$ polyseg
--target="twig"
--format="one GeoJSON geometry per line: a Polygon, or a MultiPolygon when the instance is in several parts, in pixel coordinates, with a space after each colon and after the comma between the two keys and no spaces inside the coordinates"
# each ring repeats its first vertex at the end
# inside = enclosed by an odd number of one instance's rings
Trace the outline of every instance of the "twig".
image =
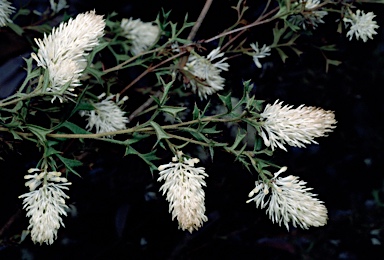
{"type": "MultiPolygon", "coordinates": [[[[154,100],[153,99],[151,96],[146,102],[145,102],[138,108],[133,112],[131,114],[129,117],[129,121],[133,121],[131,120],[135,117],[145,109],[151,104],[152,104],[154,100]]],[[[154,97],[158,97],[160,96],[162,92],[159,90],[155,93],[154,97]]]]}
{"type": "Polygon", "coordinates": [[[239,31],[245,30],[252,27],[262,24],[267,23],[277,18],[276,16],[272,17],[268,19],[262,20],[265,16],[266,17],[280,9],[277,7],[275,8],[266,14],[265,14],[263,18],[261,18],[257,19],[256,21],[252,23],[239,28],[234,29],[226,32],[224,32],[213,37],[204,41],[206,43],[207,43],[222,37],[239,31]]]}
{"type": "MultiPolygon", "coordinates": [[[[187,40],[192,41],[200,27],[211,5],[213,1],[214,0],[206,0],[205,4],[200,14],[187,38],[187,40]]],[[[179,68],[183,68],[185,65],[188,59],[188,56],[190,55],[187,55],[181,58],[178,66],[179,68]]],[[[187,48],[188,52],[192,51],[191,50],[191,48],[187,48]]]]}
{"type": "Polygon", "coordinates": [[[196,22],[191,30],[190,34],[188,35],[187,40],[188,40],[192,41],[201,25],[211,5],[213,1],[214,0],[206,0],[206,2],[196,22]]]}
{"type": "Polygon", "coordinates": [[[165,60],[154,66],[148,68],[141,74],[137,77],[129,84],[122,90],[121,90],[119,94],[121,95],[136,83],[142,78],[150,72],[161,66],[166,63],[176,58],[185,54],[185,50],[184,52],[181,52],[165,60]]]}

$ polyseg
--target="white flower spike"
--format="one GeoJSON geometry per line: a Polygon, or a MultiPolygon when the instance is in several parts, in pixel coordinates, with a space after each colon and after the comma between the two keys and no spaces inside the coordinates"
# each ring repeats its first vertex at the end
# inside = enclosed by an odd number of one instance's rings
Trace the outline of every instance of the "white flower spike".
{"type": "Polygon", "coordinates": [[[305,144],[317,143],[313,138],[325,136],[335,128],[336,120],[333,112],[314,107],[302,105],[295,109],[287,105],[283,106],[282,103],[277,101],[272,105],[268,104],[260,115],[261,127],[258,134],[263,138],[264,144],[273,150],[278,147],[286,151],[285,144],[296,147],[305,147],[305,144]]]}
{"type": "Polygon", "coordinates": [[[71,18],[68,22],[62,23],[57,27],[52,30],[51,34],[45,35],[43,40],[39,39],[34,39],[39,48],[38,53],[32,53],[31,56],[37,61],[37,65],[47,69],[49,74],[50,85],[47,89],[48,92],[57,93],[52,99],[52,103],[57,98],[62,102],[72,96],[77,96],[71,92],[78,86],[81,85],[80,78],[87,65],[86,55],[95,47],[99,44],[99,39],[103,36],[104,32],[105,22],[101,15],[96,15],[95,11],[92,11],[80,14],[74,19],[71,18]]]}
{"type": "Polygon", "coordinates": [[[349,37],[349,40],[352,40],[354,34],[357,40],[360,38],[365,42],[369,39],[373,39],[373,35],[378,34],[375,30],[379,28],[378,24],[372,19],[377,16],[372,12],[369,12],[366,14],[362,11],[357,9],[356,14],[352,13],[350,13],[350,17],[346,16],[343,20],[347,27],[349,22],[351,26],[348,31],[346,36],[349,37]]]}
{"type": "MultiPolygon", "coordinates": [[[[95,128],[97,133],[102,133],[115,131],[125,129],[128,122],[129,124],[129,119],[125,115],[125,113],[119,106],[129,97],[125,96],[120,102],[117,95],[110,95],[101,101],[96,103],[92,103],[94,110],[84,110],[80,111],[80,115],[88,117],[87,118],[88,123],[85,128],[89,131],[95,128]],[[116,98],[116,101],[113,100],[116,98]]],[[[104,93],[98,97],[99,99],[103,98],[106,94],[104,93]]]]}
{"type": "Polygon", "coordinates": [[[191,233],[195,230],[199,229],[207,219],[205,212],[205,193],[201,186],[206,186],[204,179],[207,175],[203,167],[194,168],[194,165],[200,161],[196,158],[192,159],[187,159],[182,152],[178,152],[176,156],[172,158],[172,162],[159,166],[158,169],[160,172],[158,182],[163,180],[166,182],[161,186],[160,191],[163,191],[163,195],[167,192],[167,200],[169,203],[169,212],[172,212],[172,219],[177,219],[179,224],[179,228],[183,230],[187,230],[191,233]]]}
{"type": "Polygon", "coordinates": [[[255,200],[257,208],[267,208],[266,212],[273,223],[284,224],[288,231],[290,221],[294,227],[298,226],[304,229],[307,229],[312,226],[317,227],[325,225],[328,219],[327,210],[322,201],[315,198],[316,195],[309,192],[312,188],[307,188],[304,181],[299,181],[298,177],[291,175],[283,178],[277,176],[281,173],[286,171],[288,167],[282,167],[279,171],[275,173],[273,178],[268,181],[256,181],[254,189],[249,193],[249,197],[254,197],[246,202],[248,203],[255,200]]]}
{"type": "Polygon", "coordinates": [[[224,87],[225,79],[219,75],[223,70],[227,71],[229,67],[228,63],[224,62],[227,58],[222,58],[224,54],[220,52],[220,46],[210,52],[206,58],[198,55],[199,54],[192,53],[189,55],[188,60],[184,68],[188,72],[192,74],[192,77],[188,79],[189,81],[186,87],[192,87],[192,91],[196,94],[196,91],[201,99],[206,98],[214,93],[223,89],[224,87]],[[222,60],[214,61],[220,58],[222,60]]]}
{"type": "Polygon", "coordinates": [[[48,172],[33,168],[27,172],[35,174],[31,175],[26,175],[25,178],[30,180],[25,183],[31,191],[18,197],[23,199],[23,208],[27,210],[27,217],[30,217],[28,229],[31,230],[31,238],[34,243],[41,243],[52,244],[57,237],[57,232],[60,226],[64,226],[61,215],[66,216],[68,207],[65,203],[65,199],[69,198],[64,192],[63,190],[68,190],[68,185],[71,185],[66,178],[62,177],[60,172],[48,172]]]}
{"type": "Polygon", "coordinates": [[[131,51],[135,56],[147,50],[155,44],[160,35],[160,28],[156,25],[150,22],[143,22],[139,19],[135,20],[131,18],[127,19],[123,18],[120,26],[123,30],[122,35],[131,41],[132,46],[131,47],[131,51]]]}

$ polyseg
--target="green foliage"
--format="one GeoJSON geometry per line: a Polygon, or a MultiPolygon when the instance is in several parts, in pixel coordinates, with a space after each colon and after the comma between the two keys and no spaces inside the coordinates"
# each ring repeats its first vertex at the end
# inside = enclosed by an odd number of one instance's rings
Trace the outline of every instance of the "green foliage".
{"type": "MultiPolygon", "coordinates": [[[[133,41],[140,38],[140,33],[129,38],[122,34],[121,21],[117,20],[118,14],[114,12],[105,18],[106,29],[97,46],[86,49],[85,53],[63,63],[63,67],[57,68],[58,60],[50,60],[51,64],[36,64],[36,54],[25,60],[26,77],[14,94],[0,101],[0,132],[8,133],[6,137],[14,140],[31,142],[40,148],[41,159],[36,167],[54,170],[62,169],[79,176],[76,168],[82,165],[81,159],[68,158],[82,145],[89,145],[84,139],[92,139],[92,149],[98,149],[99,144],[124,147],[126,156],[137,156],[145,162],[152,173],[158,169],[157,163],[160,149],[168,150],[175,155],[182,149],[188,150],[198,146],[208,149],[213,162],[216,151],[232,154],[233,159],[251,172],[256,172],[263,181],[272,178],[273,174],[267,169],[280,167],[271,162],[273,151],[260,137],[263,124],[264,101],[253,94],[254,85],[251,80],[244,81],[242,86],[225,78],[231,73],[231,67],[236,65],[236,59],[240,57],[251,60],[250,56],[262,60],[270,55],[278,55],[284,64],[293,52],[293,57],[299,59],[305,48],[313,48],[324,55],[326,71],[332,65],[340,65],[340,61],[328,58],[324,53],[338,51],[338,45],[329,42],[303,43],[302,38],[316,34],[315,27],[320,24],[318,11],[340,13],[342,18],[352,17],[353,3],[329,1],[310,10],[305,7],[306,2],[294,2],[287,0],[267,1],[261,6],[263,11],[251,10],[260,16],[248,21],[246,15],[250,8],[245,1],[239,0],[236,6],[231,7],[237,12],[237,19],[222,32],[211,38],[193,42],[196,31],[191,32],[191,27],[197,30],[202,21],[190,22],[187,13],[182,21],[171,21],[170,11],[161,10],[154,21],[149,23],[151,28],[155,23],[159,32],[143,52],[133,55],[133,41]],[[250,47],[249,31],[263,43],[266,37],[254,29],[260,26],[266,26],[274,40],[267,46],[270,53],[259,53],[250,47]],[[84,63],[78,82],[73,83],[72,66],[84,63]],[[69,80],[58,86],[51,81],[55,76],[69,80]],[[71,138],[75,144],[64,147],[71,138]],[[300,22],[290,18],[297,14],[300,22]],[[212,51],[218,47],[222,55],[212,51]],[[307,22],[317,22],[314,26],[310,27],[307,22]],[[229,69],[228,75],[221,71],[229,69]],[[49,71],[48,66],[56,67],[49,71]]],[[[25,29],[41,32],[51,32],[49,24],[56,14],[49,10],[42,14],[40,23],[24,27],[13,24],[8,25],[13,32],[33,43],[25,29]]],[[[63,53],[72,52],[65,46],[53,46],[63,53]]],[[[144,27],[145,37],[142,42],[148,41],[149,27],[144,27]]],[[[26,10],[22,8],[17,15],[29,15],[26,10]]],[[[64,15],[63,20],[70,19],[64,15]]]]}

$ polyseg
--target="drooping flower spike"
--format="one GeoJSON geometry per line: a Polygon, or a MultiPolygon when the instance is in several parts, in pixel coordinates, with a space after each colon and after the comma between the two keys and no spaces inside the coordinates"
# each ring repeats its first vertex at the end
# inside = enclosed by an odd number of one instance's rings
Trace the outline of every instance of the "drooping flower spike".
{"type": "Polygon", "coordinates": [[[172,158],[172,162],[159,166],[158,169],[160,171],[158,181],[165,181],[159,190],[164,192],[162,194],[168,193],[166,198],[169,203],[169,212],[172,212],[172,219],[177,219],[179,224],[179,228],[183,230],[187,230],[191,233],[195,230],[199,229],[207,219],[205,212],[205,193],[201,186],[206,186],[204,179],[207,175],[203,167],[195,167],[194,165],[200,161],[196,158],[190,159],[186,158],[180,150],[176,156],[172,158]]]}
{"type": "Polygon", "coordinates": [[[64,192],[63,190],[68,190],[68,185],[71,185],[66,178],[62,177],[60,172],[53,171],[49,172],[35,168],[32,168],[27,172],[31,174],[25,176],[24,178],[29,180],[25,184],[31,191],[18,197],[23,199],[24,208],[27,212],[26,216],[30,218],[28,228],[31,233],[31,238],[34,243],[41,243],[52,244],[57,237],[57,233],[59,228],[64,225],[61,215],[66,216],[68,207],[65,202],[65,199],[69,198],[64,192]]]}

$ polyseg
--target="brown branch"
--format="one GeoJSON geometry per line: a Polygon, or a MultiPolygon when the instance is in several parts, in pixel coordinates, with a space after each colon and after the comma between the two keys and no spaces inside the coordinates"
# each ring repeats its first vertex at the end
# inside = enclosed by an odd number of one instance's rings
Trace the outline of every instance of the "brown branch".
{"type": "MultiPolygon", "coordinates": [[[[138,108],[133,112],[131,113],[129,117],[129,121],[133,121],[131,120],[135,117],[150,105],[154,102],[153,98],[151,97],[138,108]]],[[[160,96],[162,92],[159,89],[155,94],[155,95],[153,96],[158,97],[160,96]]]]}
{"type": "Polygon", "coordinates": [[[154,66],[152,66],[148,68],[141,74],[137,77],[121,91],[120,92],[119,94],[121,95],[131,87],[135,84],[146,75],[150,72],[151,72],[157,68],[174,59],[185,54],[185,50],[184,52],[181,52],[165,60],[154,66]]]}
{"type": "Polygon", "coordinates": [[[188,40],[192,41],[201,25],[211,5],[213,1],[214,0],[206,0],[206,2],[199,16],[190,33],[186,40],[188,40]]]}
{"type": "MultiPolygon", "coordinates": [[[[213,1],[214,0],[206,0],[205,4],[203,8],[190,33],[187,38],[187,40],[192,41],[200,27],[211,5],[213,1]]],[[[185,65],[188,59],[189,54],[180,59],[178,67],[182,69],[185,65]]],[[[190,52],[192,49],[189,47],[187,47],[188,52],[190,52]]]]}
{"type": "Polygon", "coordinates": [[[277,18],[276,16],[272,17],[268,19],[262,20],[263,19],[266,17],[267,17],[278,10],[279,10],[279,7],[277,7],[275,8],[266,14],[262,17],[259,17],[256,21],[252,23],[239,28],[234,29],[226,32],[221,33],[211,38],[204,41],[206,43],[207,43],[222,37],[236,32],[245,30],[252,27],[262,24],[267,23],[277,18]]]}

